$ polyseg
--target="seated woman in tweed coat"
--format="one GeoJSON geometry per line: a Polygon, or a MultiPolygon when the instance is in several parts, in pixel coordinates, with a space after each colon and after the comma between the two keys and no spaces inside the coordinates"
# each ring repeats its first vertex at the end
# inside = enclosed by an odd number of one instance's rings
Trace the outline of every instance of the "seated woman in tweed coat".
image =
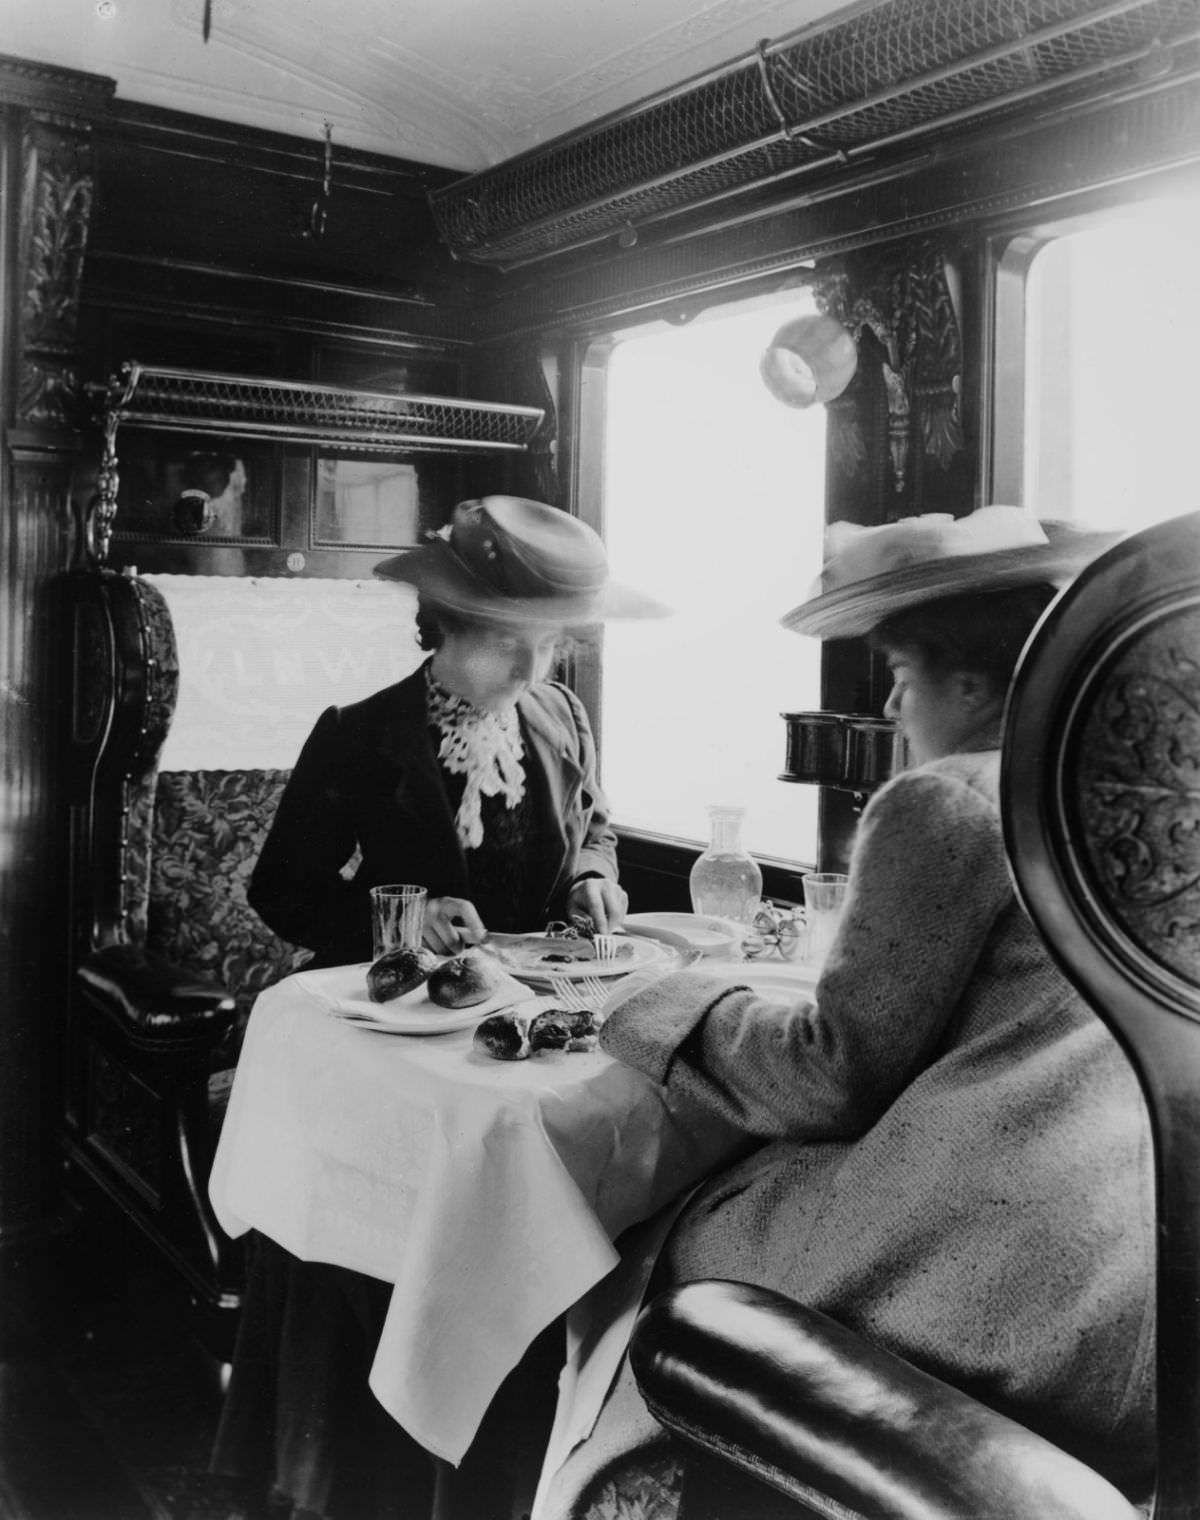
{"type": "MultiPolygon", "coordinates": [[[[825,1312],[1062,1445],[1138,1499],[1149,1489],[1152,1436],[1154,1200],[1148,1119],[1132,1072],[1108,1031],[1059,973],[1013,896],[997,808],[1001,716],[1008,681],[1023,643],[1060,582],[1104,546],[1095,535],[1048,532],[1017,509],[992,507],[960,521],[925,517],[866,531],[839,524],[822,587],[782,621],[798,633],[869,637],[887,657],[894,684],[886,709],[907,735],[912,761],[865,808],[854,847],[845,917],[812,998],[781,1008],[726,977],[692,971],[614,992],[602,1041],[609,1052],[739,1124],[758,1147],[705,1185],[686,1206],[665,1245],[654,1286],[716,1276],[772,1287],[825,1312]]],[[[623,1366],[592,1433],[545,1484],[538,1517],[671,1516],[676,1475],[664,1440],[623,1366]]]]}

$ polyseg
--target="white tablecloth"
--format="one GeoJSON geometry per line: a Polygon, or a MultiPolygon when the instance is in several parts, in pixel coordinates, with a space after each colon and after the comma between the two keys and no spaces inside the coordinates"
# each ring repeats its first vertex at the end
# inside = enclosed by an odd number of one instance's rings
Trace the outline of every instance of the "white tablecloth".
{"type": "Polygon", "coordinates": [[[472,1030],[415,1038],[354,1027],[330,1013],[331,972],[296,974],[259,997],[249,1024],[211,1177],[210,1194],[221,1225],[233,1236],[255,1227],[299,1257],[348,1267],[395,1284],[371,1375],[371,1387],[388,1412],[429,1451],[453,1463],[461,1460],[497,1387],[539,1333],[610,1271],[619,1259],[612,1242],[629,1224],[651,1217],[728,1155],[732,1138],[698,1115],[672,1111],[661,1088],[602,1053],[547,1052],[517,1064],[495,1061],[472,1048],[472,1030]]]}

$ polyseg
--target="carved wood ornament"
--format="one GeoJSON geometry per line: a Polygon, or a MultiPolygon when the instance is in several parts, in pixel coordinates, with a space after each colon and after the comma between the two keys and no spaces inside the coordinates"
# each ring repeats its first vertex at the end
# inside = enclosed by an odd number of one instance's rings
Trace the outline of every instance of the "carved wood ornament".
{"type": "Polygon", "coordinates": [[[79,125],[50,114],[31,114],[23,132],[22,199],[19,234],[21,247],[20,373],[17,409],[19,422],[64,427],[77,426],[81,393],[76,357],[78,313],[93,194],[90,142],[79,125]]]}
{"type": "Polygon", "coordinates": [[[1076,802],[1088,846],[1089,884],[1108,913],[1147,958],[1185,979],[1195,979],[1200,953],[1200,604],[1148,623],[1126,643],[1100,682],[1080,734],[1076,802]]]}
{"type": "MultiPolygon", "coordinates": [[[[845,263],[819,273],[812,284],[818,308],[837,319],[855,335],[860,347],[860,373],[863,363],[862,334],[870,331],[882,352],[880,367],[887,400],[888,450],[894,491],[902,494],[911,483],[913,443],[919,443],[925,458],[945,470],[963,445],[959,401],[962,361],[960,332],[941,251],[931,243],[888,250],[884,257],[845,263]]],[[[829,403],[830,449],[834,463],[846,476],[856,476],[869,456],[860,413],[861,383],[855,382],[839,400],[829,403]]]]}

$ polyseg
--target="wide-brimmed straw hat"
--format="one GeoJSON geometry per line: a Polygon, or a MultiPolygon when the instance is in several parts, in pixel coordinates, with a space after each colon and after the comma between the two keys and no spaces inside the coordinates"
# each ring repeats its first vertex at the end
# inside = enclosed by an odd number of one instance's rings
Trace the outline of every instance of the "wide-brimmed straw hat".
{"type": "Polygon", "coordinates": [[[610,578],[604,545],[598,534],[577,518],[543,503],[513,496],[493,495],[458,504],[450,524],[424,545],[391,557],[374,566],[375,575],[412,584],[423,599],[458,615],[511,624],[538,623],[577,626],[609,620],[669,616],[669,607],[610,578]]]}
{"type": "Polygon", "coordinates": [[[1036,519],[1019,507],[992,504],[957,520],[949,514],[926,514],[871,528],[839,521],[827,528],[825,565],[808,598],[779,619],[788,630],[823,638],[862,636],[899,610],[944,597],[1035,583],[1063,584],[1073,578],[1087,563],[1118,540],[1120,534],[1036,519]]]}

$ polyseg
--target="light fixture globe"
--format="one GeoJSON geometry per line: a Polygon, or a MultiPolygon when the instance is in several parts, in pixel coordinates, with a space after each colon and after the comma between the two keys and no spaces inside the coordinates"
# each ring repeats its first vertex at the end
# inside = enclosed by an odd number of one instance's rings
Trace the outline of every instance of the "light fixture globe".
{"type": "Polygon", "coordinates": [[[856,372],[857,352],[852,334],[839,322],[828,315],[805,315],[787,322],[774,335],[760,362],[760,373],[765,384],[775,398],[791,407],[801,408],[833,400],[845,390],[856,372]]]}

